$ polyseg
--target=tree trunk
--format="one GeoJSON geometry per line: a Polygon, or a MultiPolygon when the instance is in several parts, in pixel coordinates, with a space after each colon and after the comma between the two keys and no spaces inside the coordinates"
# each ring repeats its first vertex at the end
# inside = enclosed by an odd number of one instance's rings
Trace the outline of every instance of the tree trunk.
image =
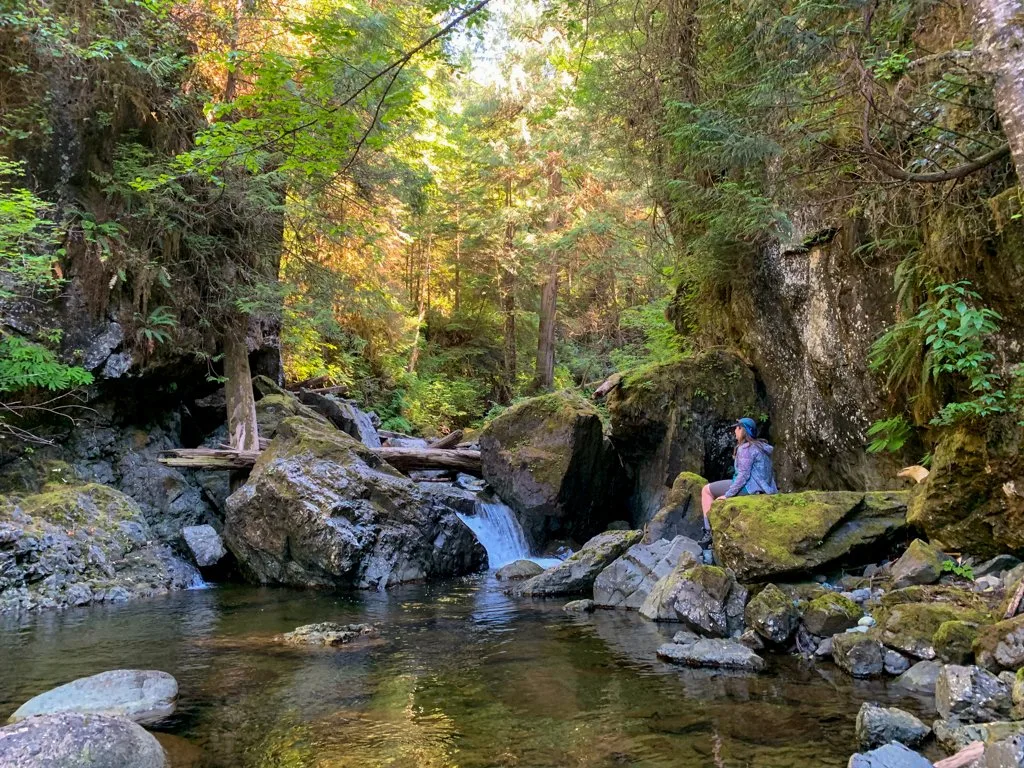
{"type": "Polygon", "coordinates": [[[975,0],[974,19],[974,34],[976,47],[982,54],[987,69],[994,77],[994,100],[1002,129],[1008,140],[1019,183],[1024,184],[1024,0],[975,0]]]}
{"type": "Polygon", "coordinates": [[[506,223],[503,249],[498,258],[499,278],[499,290],[504,321],[503,328],[503,364],[504,378],[498,394],[499,401],[504,404],[511,402],[517,377],[516,308],[516,273],[514,257],[514,244],[515,226],[511,218],[511,212],[513,204],[511,177],[506,180],[505,193],[506,223]]]}
{"type": "Polygon", "coordinates": [[[243,316],[239,315],[224,337],[224,368],[226,380],[225,388],[228,418],[229,442],[233,449],[245,452],[259,450],[259,439],[253,390],[246,339],[247,319],[243,316]]]}
{"type": "MultiPolygon", "coordinates": [[[[558,253],[552,249],[549,254],[548,275],[542,289],[539,319],[539,331],[533,390],[538,391],[551,391],[554,382],[555,338],[559,277],[561,265],[558,253]]],[[[552,234],[560,228],[563,218],[559,200],[563,192],[563,182],[559,164],[561,160],[555,152],[548,159],[548,196],[551,210],[546,227],[547,233],[552,234]]]]}
{"type": "Polygon", "coordinates": [[[461,253],[460,204],[456,201],[455,218],[455,246],[454,269],[454,312],[459,313],[461,305],[461,253]]]}
{"type": "Polygon", "coordinates": [[[428,233],[425,268],[424,272],[425,290],[417,289],[419,303],[417,325],[413,346],[407,370],[411,373],[415,372],[420,351],[420,343],[421,331],[429,306],[429,286],[431,266],[431,255],[430,236],[428,233]]]}

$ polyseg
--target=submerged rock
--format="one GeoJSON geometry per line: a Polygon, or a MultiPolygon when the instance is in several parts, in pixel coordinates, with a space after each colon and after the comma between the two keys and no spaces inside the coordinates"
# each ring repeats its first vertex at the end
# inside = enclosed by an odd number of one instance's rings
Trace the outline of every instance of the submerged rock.
{"type": "Polygon", "coordinates": [[[714,536],[714,549],[717,560],[734,571],[740,581],[768,580],[778,576],[810,572],[852,559],[895,538],[906,526],[907,494],[902,492],[828,492],[811,491],[795,494],[740,496],[715,503],[709,515],[714,536]]]}
{"type": "Polygon", "coordinates": [[[767,640],[776,644],[784,644],[795,631],[799,617],[798,611],[789,597],[773,584],[769,584],[746,604],[745,613],[746,624],[767,640]]]}
{"type": "Polygon", "coordinates": [[[698,563],[701,557],[701,548],[694,540],[678,536],[670,541],[662,539],[649,544],[637,543],[598,575],[594,583],[594,600],[598,606],[632,609],[639,609],[657,582],[668,574],[681,562],[698,563]]]}
{"type": "Polygon", "coordinates": [[[156,738],[135,723],[125,718],[66,712],[35,717],[0,729],[0,768],[169,768],[166,755],[156,738]]]}
{"type": "Polygon", "coordinates": [[[1011,691],[1009,686],[986,670],[973,666],[945,665],[940,672],[936,684],[935,694],[936,708],[943,719],[955,718],[961,722],[977,723],[1008,718],[1012,708],[1011,691]]]}
{"type": "Polygon", "coordinates": [[[503,566],[496,571],[495,576],[499,581],[517,581],[533,577],[543,572],[544,568],[537,563],[529,560],[517,560],[503,566]]]}
{"type": "Polygon", "coordinates": [[[856,626],[863,615],[863,610],[853,601],[836,593],[828,592],[812,599],[804,611],[802,619],[808,631],[815,635],[827,637],[840,633],[851,627],[856,626]]]}
{"type": "Polygon", "coordinates": [[[166,718],[175,712],[178,687],[176,679],[166,672],[151,670],[112,670],[76,680],[35,696],[20,707],[10,716],[8,722],[14,723],[35,716],[71,712],[123,717],[142,724],[153,724],[166,718]]]}
{"type": "Polygon", "coordinates": [[[585,599],[567,602],[563,607],[563,611],[567,613],[592,613],[596,607],[594,600],[585,599]]]}
{"type": "Polygon", "coordinates": [[[334,647],[346,644],[360,637],[377,635],[380,631],[376,625],[362,623],[354,624],[342,624],[331,622],[323,622],[298,627],[294,630],[281,636],[281,642],[292,645],[305,645],[334,647]]]}
{"type": "Polygon", "coordinates": [[[470,573],[482,569],[487,555],[475,537],[440,496],[425,493],[347,434],[296,417],[283,420],[268,448],[262,452],[246,484],[228,498],[224,535],[244,574],[257,583],[305,586],[383,588],[406,582],[470,573]]]}
{"type": "Polygon", "coordinates": [[[931,733],[931,728],[909,712],[896,708],[885,708],[872,703],[864,703],[858,713],[856,720],[856,732],[859,744],[862,749],[870,750],[891,742],[897,742],[910,747],[918,747],[931,733]]]}
{"type": "Polygon", "coordinates": [[[529,579],[516,588],[516,594],[541,597],[587,593],[591,590],[598,575],[642,537],[642,531],[614,531],[600,534],[592,538],[578,551],[561,563],[529,579]]]}
{"type": "Polygon", "coordinates": [[[902,744],[893,742],[863,754],[859,753],[852,755],[848,763],[848,768],[932,768],[931,762],[902,744]]]}
{"type": "Polygon", "coordinates": [[[702,638],[692,642],[664,644],[657,649],[657,656],[665,660],[693,667],[723,668],[757,672],[762,671],[765,665],[765,661],[747,646],[731,640],[702,638]]]}
{"type": "Polygon", "coordinates": [[[681,622],[694,631],[704,636],[723,637],[742,631],[742,620],[747,594],[747,590],[737,583],[731,573],[717,566],[703,565],[693,565],[687,561],[681,561],[674,570],[656,584],[641,607],[640,612],[644,617],[656,621],[670,621],[681,622]]]}
{"type": "Polygon", "coordinates": [[[943,573],[943,563],[952,559],[935,547],[919,539],[914,539],[904,553],[892,566],[890,573],[894,587],[899,588],[915,585],[932,584],[938,581],[943,573]]]}
{"type": "Polygon", "coordinates": [[[833,637],[832,651],[833,659],[836,665],[855,678],[870,678],[880,676],[884,670],[884,650],[882,645],[874,638],[862,633],[843,633],[833,637]]]}

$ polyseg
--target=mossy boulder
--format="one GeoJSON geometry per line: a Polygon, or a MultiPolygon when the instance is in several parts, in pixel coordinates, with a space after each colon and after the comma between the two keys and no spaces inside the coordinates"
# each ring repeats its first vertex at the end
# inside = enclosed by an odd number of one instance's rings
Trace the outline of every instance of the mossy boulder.
{"type": "Polygon", "coordinates": [[[578,551],[562,562],[523,582],[514,592],[519,595],[545,597],[591,593],[598,575],[607,568],[641,540],[642,531],[608,531],[592,538],[578,551]]]}
{"type": "Polygon", "coordinates": [[[901,492],[828,492],[812,491],[795,494],[742,496],[716,501],[709,514],[714,540],[714,551],[719,562],[732,569],[740,581],[758,581],[805,573],[866,558],[893,540],[906,528],[907,493],[901,492]]]}
{"type": "Polygon", "coordinates": [[[293,416],[282,420],[268,448],[262,452],[246,484],[227,499],[224,538],[246,576],[256,583],[298,586],[384,588],[407,582],[459,575],[479,570],[486,562],[486,555],[476,538],[441,495],[426,493],[349,435],[306,418],[293,416]]]}
{"type": "Polygon", "coordinates": [[[930,540],[945,549],[964,552],[980,557],[991,557],[1008,552],[1018,554],[1024,551],[1024,428],[1016,424],[1018,419],[1008,417],[988,421],[983,429],[965,426],[947,430],[935,446],[931,470],[926,480],[915,488],[910,504],[908,520],[925,532],[930,540]]]}
{"type": "Polygon", "coordinates": [[[1024,615],[1022,615],[981,628],[973,646],[976,660],[979,665],[992,671],[1005,670],[1015,671],[1024,666],[1024,615]]]}
{"type": "Polygon", "coordinates": [[[803,613],[803,623],[809,633],[822,637],[830,637],[856,625],[863,615],[863,611],[859,605],[852,600],[834,592],[827,592],[810,601],[803,613]]]}
{"type": "Polygon", "coordinates": [[[768,584],[747,603],[744,614],[747,626],[753,629],[766,640],[781,645],[789,639],[795,630],[799,619],[798,612],[791,598],[773,584],[768,584]]]}
{"type": "Polygon", "coordinates": [[[978,625],[965,621],[957,619],[943,622],[933,634],[932,641],[937,657],[945,663],[961,665],[970,664],[974,659],[973,645],[978,635],[978,625]]]}
{"type": "Polygon", "coordinates": [[[890,573],[894,587],[899,588],[915,585],[932,584],[938,581],[943,573],[943,564],[947,561],[953,559],[937,548],[919,539],[914,539],[908,548],[892,566],[890,573]]]}
{"type": "Polygon", "coordinates": [[[759,393],[754,372],[739,356],[724,350],[714,350],[689,358],[629,371],[607,399],[611,423],[611,436],[624,461],[634,471],[636,483],[632,506],[636,510],[638,526],[648,522],[663,505],[668,488],[682,471],[691,471],[714,480],[729,476],[735,442],[730,426],[739,416],[750,415],[756,418],[768,410],[759,393]]]}
{"type": "Polygon", "coordinates": [[[732,573],[720,567],[708,565],[695,565],[689,560],[681,559],[674,570],[657,582],[640,608],[641,616],[656,621],[680,622],[699,634],[710,637],[725,637],[742,632],[744,611],[748,595],[747,590],[736,581],[732,573]]]}
{"type": "Polygon", "coordinates": [[[260,437],[269,439],[274,436],[280,423],[285,419],[293,417],[301,417],[307,419],[323,428],[329,429],[333,427],[328,420],[310,408],[304,405],[293,395],[282,390],[280,394],[272,393],[264,395],[256,404],[257,425],[260,437]]]}
{"type": "Polygon", "coordinates": [[[682,472],[676,478],[661,506],[646,526],[645,541],[654,542],[660,539],[671,539],[680,535],[692,539],[699,540],[703,534],[703,514],[701,504],[701,492],[707,481],[699,475],[689,472],[682,472]]]}
{"type": "Polygon", "coordinates": [[[510,408],[488,424],[479,436],[484,477],[502,500],[514,510],[532,546],[539,551],[550,538],[561,537],[585,539],[603,529],[606,523],[622,517],[623,505],[616,505],[614,490],[618,477],[615,467],[617,462],[610,447],[605,445],[600,417],[594,406],[574,393],[559,392],[526,400],[510,408]]]}
{"type": "MultiPolygon", "coordinates": [[[[962,622],[977,626],[986,622],[988,618],[986,614],[950,604],[934,603],[903,603],[879,613],[879,624],[882,629],[881,639],[888,646],[917,659],[928,660],[937,658],[936,636],[942,626],[949,622],[962,622]]],[[[951,636],[945,633],[942,640],[952,640],[951,636]]]]}
{"type": "Polygon", "coordinates": [[[882,676],[884,670],[884,649],[881,643],[874,637],[868,634],[855,632],[835,635],[832,639],[832,652],[834,663],[854,678],[870,678],[882,676]]]}

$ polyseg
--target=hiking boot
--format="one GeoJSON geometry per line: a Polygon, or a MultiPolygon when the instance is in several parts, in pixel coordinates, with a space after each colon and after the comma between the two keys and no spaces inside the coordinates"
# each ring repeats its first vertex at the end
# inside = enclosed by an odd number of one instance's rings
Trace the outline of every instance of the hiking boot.
{"type": "Polygon", "coordinates": [[[710,530],[706,530],[703,534],[698,543],[703,549],[707,549],[711,546],[712,542],[712,535],[710,530]]]}

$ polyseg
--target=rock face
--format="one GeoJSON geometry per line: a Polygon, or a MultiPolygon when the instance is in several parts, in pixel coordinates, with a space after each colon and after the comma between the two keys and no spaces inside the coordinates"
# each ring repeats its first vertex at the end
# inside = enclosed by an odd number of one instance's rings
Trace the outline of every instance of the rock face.
{"type": "Polygon", "coordinates": [[[942,666],[939,662],[929,661],[920,661],[912,666],[896,680],[896,685],[909,692],[924,695],[934,695],[935,687],[942,666]]]}
{"type": "Polygon", "coordinates": [[[487,555],[470,530],[439,497],[426,494],[348,435],[298,417],[282,420],[276,436],[258,460],[246,484],[228,499],[224,535],[244,574],[257,583],[303,586],[382,588],[406,582],[467,573],[482,569],[487,555]]]}
{"type": "Polygon", "coordinates": [[[834,636],[832,649],[833,659],[836,665],[855,678],[870,678],[880,676],[884,670],[884,648],[877,640],[862,633],[845,633],[834,636]]]}
{"type": "Polygon", "coordinates": [[[360,637],[369,636],[378,634],[378,628],[370,624],[349,624],[345,625],[332,622],[323,622],[298,627],[294,630],[281,636],[281,641],[289,645],[304,646],[318,646],[335,647],[346,644],[360,637]]]}
{"type": "Polygon", "coordinates": [[[1015,417],[990,421],[983,430],[965,427],[948,431],[935,446],[931,470],[926,480],[914,490],[907,519],[925,532],[930,540],[949,550],[967,552],[978,557],[991,557],[1002,553],[1024,551],[1024,428],[1017,426],[1015,417]]]}
{"type": "Polygon", "coordinates": [[[1012,707],[1010,686],[985,670],[972,666],[945,665],[940,672],[936,684],[935,695],[936,707],[940,715],[945,719],[955,718],[961,722],[978,723],[1005,719],[1009,717],[1012,707]]]}
{"type": "Polygon", "coordinates": [[[737,582],[731,573],[717,566],[698,565],[682,560],[672,571],[655,585],[641,607],[640,612],[644,617],[656,621],[680,622],[696,633],[710,637],[738,636],[743,631],[743,615],[748,591],[737,582]]]}
{"type": "Polygon", "coordinates": [[[533,577],[543,572],[544,568],[537,563],[529,560],[516,560],[503,566],[496,571],[495,575],[498,580],[503,581],[517,581],[533,577]]]}
{"type": "Polygon", "coordinates": [[[673,643],[662,645],[657,650],[658,657],[668,661],[694,667],[721,668],[758,672],[763,670],[765,665],[764,660],[748,647],[731,640],[702,638],[685,644],[673,643]]]}
{"type": "Polygon", "coordinates": [[[759,396],[753,370],[736,355],[723,351],[711,351],[686,360],[649,367],[625,377],[607,398],[611,419],[612,439],[623,460],[635,472],[636,484],[631,506],[634,512],[634,524],[641,526],[648,522],[662,506],[669,487],[682,471],[695,471],[706,478],[717,479],[729,476],[735,441],[729,426],[743,414],[761,414],[767,409],[759,396]]]}
{"type": "Polygon", "coordinates": [[[516,590],[516,594],[541,597],[587,593],[592,589],[599,574],[642,538],[641,531],[609,531],[592,538],[577,552],[561,563],[522,583],[516,590]]]}
{"type": "Polygon", "coordinates": [[[808,631],[815,635],[823,637],[829,637],[856,625],[863,615],[863,610],[852,600],[836,593],[828,592],[813,599],[804,611],[803,622],[808,631]]]}
{"type": "Polygon", "coordinates": [[[902,492],[812,492],[796,494],[744,496],[715,502],[709,515],[714,537],[714,551],[719,562],[733,570],[740,581],[767,580],[778,576],[802,574],[822,567],[855,561],[871,551],[892,541],[906,526],[907,494],[902,492]]]}
{"type": "Polygon", "coordinates": [[[930,734],[932,730],[919,719],[908,712],[897,708],[886,708],[870,703],[864,703],[858,713],[856,721],[856,733],[861,748],[868,750],[879,747],[890,742],[897,742],[910,747],[918,747],[930,734]]]}
{"type": "Polygon", "coordinates": [[[951,558],[929,544],[919,539],[915,539],[903,554],[893,565],[890,572],[894,587],[899,588],[915,585],[932,584],[938,581],[942,574],[943,563],[951,558]]]}
{"type": "Polygon", "coordinates": [[[931,768],[931,762],[902,744],[896,743],[890,743],[876,749],[863,754],[859,753],[852,755],[848,763],[848,768],[931,768]]]}
{"type": "Polygon", "coordinates": [[[620,515],[622,511],[614,509],[614,499],[609,497],[617,475],[604,465],[609,459],[605,452],[600,416],[592,405],[578,396],[567,393],[556,393],[527,400],[512,407],[490,422],[479,436],[484,476],[500,498],[514,510],[532,547],[538,551],[552,537],[586,538],[620,515]]]}
{"type": "Polygon", "coordinates": [[[113,670],[73,681],[32,698],[10,716],[9,722],[17,722],[34,716],[73,712],[123,717],[141,724],[152,724],[162,720],[175,712],[178,687],[175,678],[168,673],[151,670],[113,670]]]}
{"type": "Polygon", "coordinates": [[[212,568],[216,566],[223,560],[227,553],[222,540],[220,536],[212,526],[207,525],[189,526],[182,529],[182,535],[197,565],[201,568],[212,568]]]}
{"type": "Polygon", "coordinates": [[[0,612],[81,605],[103,601],[119,602],[134,597],[147,597],[189,587],[200,580],[197,570],[174,556],[167,546],[151,542],[152,534],[137,503],[120,492],[99,484],[65,485],[46,485],[44,492],[23,497],[0,497],[0,612]]]}
{"type": "Polygon", "coordinates": [[[633,545],[628,551],[600,573],[594,583],[594,601],[598,606],[614,608],[639,609],[657,582],[672,571],[683,558],[693,565],[700,561],[702,548],[694,541],[680,535],[670,541],[662,539],[650,544],[640,543],[633,545]]]}
{"type": "Polygon", "coordinates": [[[137,724],[124,718],[74,713],[64,713],[36,717],[20,723],[0,728],[0,768],[128,768],[169,768],[165,752],[156,739],[137,724]]]}
{"type": "Polygon", "coordinates": [[[648,543],[681,535],[698,541],[703,536],[703,514],[701,504],[701,492],[707,481],[702,477],[690,472],[682,472],[676,478],[658,510],[647,524],[645,538],[648,543]]]}
{"type": "Polygon", "coordinates": [[[795,631],[799,618],[798,612],[791,599],[775,585],[770,584],[749,601],[745,609],[746,623],[765,639],[777,644],[784,644],[795,631]]]}

